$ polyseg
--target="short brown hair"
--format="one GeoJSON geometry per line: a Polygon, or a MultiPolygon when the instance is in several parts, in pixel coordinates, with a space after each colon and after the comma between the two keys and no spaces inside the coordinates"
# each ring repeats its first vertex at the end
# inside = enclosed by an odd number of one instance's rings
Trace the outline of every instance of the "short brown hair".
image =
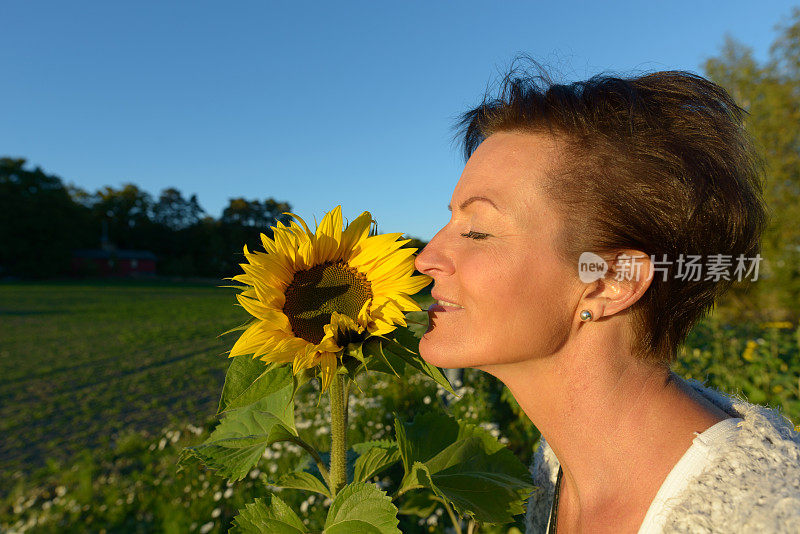
{"type": "MultiPolygon", "coordinates": [[[[743,125],[744,112],[723,88],[696,74],[682,71],[655,72],[637,77],[624,78],[601,74],[584,81],[567,84],[554,84],[540,65],[532,61],[539,74],[531,75],[513,68],[503,81],[499,96],[486,96],[480,105],[462,114],[457,125],[466,160],[487,136],[502,130],[549,134],[559,141],[564,159],[548,176],[544,189],[552,197],[567,226],[559,247],[563,258],[577,266],[580,253],[590,250],[606,258],[625,248],[673,261],[681,255],[700,255],[704,259],[717,254],[754,258],[760,251],[760,237],[768,219],[762,197],[763,163],[743,125]]],[[[677,278],[671,264],[665,280],[657,273],[644,295],[631,308],[635,338],[633,350],[640,357],[668,367],[675,360],[678,348],[696,322],[708,313],[717,298],[729,288],[734,279],[688,281],[677,278]]]]}

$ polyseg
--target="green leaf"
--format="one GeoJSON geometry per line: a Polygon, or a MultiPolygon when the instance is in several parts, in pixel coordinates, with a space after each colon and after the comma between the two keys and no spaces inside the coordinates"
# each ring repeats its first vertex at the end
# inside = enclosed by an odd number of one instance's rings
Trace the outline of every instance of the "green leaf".
{"type": "Polygon", "coordinates": [[[315,492],[327,497],[331,497],[328,488],[322,480],[308,472],[302,471],[297,471],[282,475],[275,483],[271,483],[273,486],[290,489],[296,489],[315,492]]]}
{"type": "Polygon", "coordinates": [[[407,327],[397,327],[392,333],[392,338],[413,352],[418,353],[418,348],[419,342],[423,334],[427,331],[428,323],[428,313],[424,312],[411,312],[406,314],[407,327]]]}
{"type": "Polygon", "coordinates": [[[385,493],[372,484],[352,483],[342,488],[337,495],[328,512],[323,534],[402,534],[398,528],[397,509],[385,493]]]}
{"type": "Polygon", "coordinates": [[[425,462],[443,450],[457,440],[460,428],[458,421],[451,417],[431,412],[418,415],[412,423],[402,423],[397,417],[394,422],[397,441],[406,473],[410,472],[412,464],[416,461],[425,462]]]}
{"type": "Polygon", "coordinates": [[[285,365],[278,366],[254,359],[248,355],[235,356],[227,372],[219,405],[218,413],[249,405],[281,389],[292,382],[291,370],[285,365]]]}
{"type": "Polygon", "coordinates": [[[370,478],[383,471],[395,463],[400,459],[400,453],[396,442],[388,440],[375,441],[358,444],[359,448],[353,447],[356,452],[359,450],[363,451],[355,462],[353,482],[365,482],[370,478]]]}
{"type": "Polygon", "coordinates": [[[267,506],[263,499],[257,498],[254,503],[246,505],[244,510],[240,510],[239,515],[234,518],[234,524],[231,533],[252,534],[259,534],[266,532],[277,534],[304,534],[308,532],[301,519],[282,501],[277,497],[273,495],[271,499],[271,506],[267,506]]]}
{"type": "Polygon", "coordinates": [[[419,416],[411,423],[395,422],[398,444],[406,473],[400,486],[400,490],[421,486],[431,489],[435,494],[451,503],[460,515],[470,515],[480,522],[501,524],[513,521],[513,516],[524,512],[524,502],[532,489],[531,479],[527,469],[512,453],[486,431],[477,426],[458,421],[446,415],[430,413],[419,416]]]}
{"type": "Polygon", "coordinates": [[[397,341],[393,339],[378,336],[382,341],[382,349],[384,354],[389,353],[401,359],[414,368],[431,378],[449,392],[456,395],[449,381],[438,367],[432,365],[427,362],[418,354],[397,341]]]}
{"type": "Polygon", "coordinates": [[[315,376],[315,368],[308,368],[293,376],[292,379],[293,386],[291,396],[292,401],[295,397],[296,393],[299,389],[301,387],[309,381],[315,376]]]}
{"type": "Polygon", "coordinates": [[[372,448],[377,446],[382,447],[388,447],[393,444],[397,445],[395,441],[390,439],[383,440],[376,440],[364,442],[357,443],[352,445],[353,451],[358,455],[362,455],[372,448]]]}
{"type": "MultiPolygon", "coordinates": [[[[369,370],[375,372],[381,372],[399,377],[406,375],[406,365],[404,360],[390,353],[385,353],[382,348],[382,338],[377,336],[369,339],[364,343],[362,348],[365,359],[365,361],[369,361],[369,370]]],[[[366,368],[366,362],[363,367],[366,368]]]]}
{"type": "MultiPolygon", "coordinates": [[[[240,480],[258,463],[267,446],[277,441],[289,440],[298,434],[294,426],[294,406],[291,400],[292,382],[280,379],[281,388],[276,390],[272,387],[264,387],[264,391],[268,391],[267,395],[250,405],[226,411],[220,423],[204,443],[195,447],[184,449],[180,461],[184,462],[188,457],[197,457],[208,467],[233,480],[240,480]]],[[[264,385],[274,383],[268,380],[264,385]]],[[[244,393],[235,399],[249,394],[244,393]]]]}
{"type": "Polygon", "coordinates": [[[441,503],[433,499],[433,493],[427,490],[425,491],[418,491],[406,494],[398,512],[403,515],[413,515],[424,518],[428,518],[441,503]]]}
{"type": "Polygon", "coordinates": [[[342,359],[343,366],[351,380],[355,380],[357,376],[366,371],[374,370],[372,364],[368,365],[369,355],[365,355],[364,346],[368,345],[369,341],[362,343],[351,343],[344,349],[342,359]]]}
{"type": "MultiPolygon", "coordinates": [[[[428,330],[430,322],[430,318],[427,310],[420,310],[422,311],[410,312],[405,314],[406,327],[402,329],[407,331],[419,340],[428,330]]],[[[408,346],[412,349],[416,351],[416,347],[408,346]]]]}

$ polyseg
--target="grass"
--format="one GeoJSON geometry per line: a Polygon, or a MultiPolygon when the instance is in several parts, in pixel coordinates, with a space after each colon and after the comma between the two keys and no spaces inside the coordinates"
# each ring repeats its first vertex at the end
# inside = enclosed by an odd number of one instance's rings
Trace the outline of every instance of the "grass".
{"type": "MultiPolygon", "coordinates": [[[[142,284],[116,283],[0,284],[0,420],[0,471],[14,479],[48,468],[48,461],[67,462],[82,450],[110,445],[122,430],[157,430],[175,421],[198,421],[215,412],[228,361],[223,352],[231,347],[228,340],[216,337],[228,327],[245,321],[246,313],[233,305],[232,292],[209,285],[142,284]]],[[[2,484],[0,493],[9,487],[2,484]]]]}

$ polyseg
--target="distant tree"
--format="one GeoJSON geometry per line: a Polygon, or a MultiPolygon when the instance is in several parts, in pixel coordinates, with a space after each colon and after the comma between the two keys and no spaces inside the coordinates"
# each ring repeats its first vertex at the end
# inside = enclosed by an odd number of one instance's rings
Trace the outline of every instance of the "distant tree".
{"type": "MultiPolygon", "coordinates": [[[[120,189],[116,189],[110,186],[106,186],[96,192],[91,203],[91,209],[97,221],[107,221],[109,237],[112,243],[121,248],[131,249],[140,248],[149,248],[148,244],[159,237],[151,217],[153,202],[150,195],[133,184],[127,183],[120,189]]],[[[98,232],[101,230],[98,224],[98,232]]]]}
{"type": "Polygon", "coordinates": [[[263,201],[240,198],[231,198],[228,205],[223,211],[218,228],[219,234],[226,245],[223,250],[224,276],[229,276],[240,273],[238,265],[244,260],[242,249],[245,244],[252,250],[257,250],[261,248],[260,234],[272,235],[271,227],[276,225],[277,221],[287,224],[291,216],[283,215],[283,213],[292,211],[289,203],[276,201],[273,197],[263,201]]]}
{"type": "Polygon", "coordinates": [[[287,224],[291,205],[271,198],[260,200],[231,199],[220,220],[206,216],[195,194],[187,198],[175,187],[164,189],[156,201],[145,191],[130,182],[119,188],[105,186],[92,194],[74,185],[65,186],[58,176],[45,174],[41,169],[27,170],[25,158],[0,158],[0,276],[44,277],[68,274],[73,249],[100,247],[104,226],[108,245],[121,249],[142,249],[154,252],[158,258],[157,269],[160,274],[222,278],[239,273],[243,244],[257,250],[261,246],[260,233],[271,235],[271,228],[278,220],[287,224]]]}
{"type": "Polygon", "coordinates": [[[779,315],[796,315],[800,298],[800,180],[800,9],[795,8],[789,23],[781,29],[781,33],[771,48],[769,61],[759,64],[753,57],[752,49],[727,36],[719,56],[707,60],[703,66],[707,76],[727,89],[741,106],[749,112],[745,125],[756,141],[766,161],[765,199],[771,214],[771,223],[763,238],[761,276],[749,293],[732,291],[732,298],[739,299],[744,305],[772,310],[779,315]]]}
{"type": "Polygon", "coordinates": [[[25,169],[26,160],[3,157],[0,161],[0,276],[10,275],[24,277],[45,277],[68,273],[71,248],[81,245],[81,240],[85,234],[86,214],[74,203],[59,177],[46,174],[38,167],[33,170],[25,169]]]}
{"type": "Polygon", "coordinates": [[[184,198],[180,191],[175,188],[167,188],[162,191],[157,202],[153,206],[152,210],[153,214],[153,221],[175,231],[187,228],[199,222],[205,213],[199,204],[197,197],[194,193],[189,199],[184,198]]]}
{"type": "Polygon", "coordinates": [[[261,228],[265,229],[270,226],[274,225],[276,221],[287,222],[289,217],[281,214],[290,210],[291,208],[289,204],[285,202],[279,202],[271,198],[269,198],[262,202],[257,200],[248,200],[241,198],[231,198],[227,207],[223,210],[221,222],[225,224],[231,224],[246,227],[261,228]]]}

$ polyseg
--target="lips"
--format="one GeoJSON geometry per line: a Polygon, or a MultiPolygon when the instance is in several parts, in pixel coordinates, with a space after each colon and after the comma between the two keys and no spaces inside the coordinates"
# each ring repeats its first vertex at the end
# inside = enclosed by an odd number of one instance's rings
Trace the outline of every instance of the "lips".
{"type": "Polygon", "coordinates": [[[464,309],[462,306],[454,302],[453,300],[438,294],[432,294],[433,298],[437,300],[429,308],[429,312],[452,312],[464,309]]]}

